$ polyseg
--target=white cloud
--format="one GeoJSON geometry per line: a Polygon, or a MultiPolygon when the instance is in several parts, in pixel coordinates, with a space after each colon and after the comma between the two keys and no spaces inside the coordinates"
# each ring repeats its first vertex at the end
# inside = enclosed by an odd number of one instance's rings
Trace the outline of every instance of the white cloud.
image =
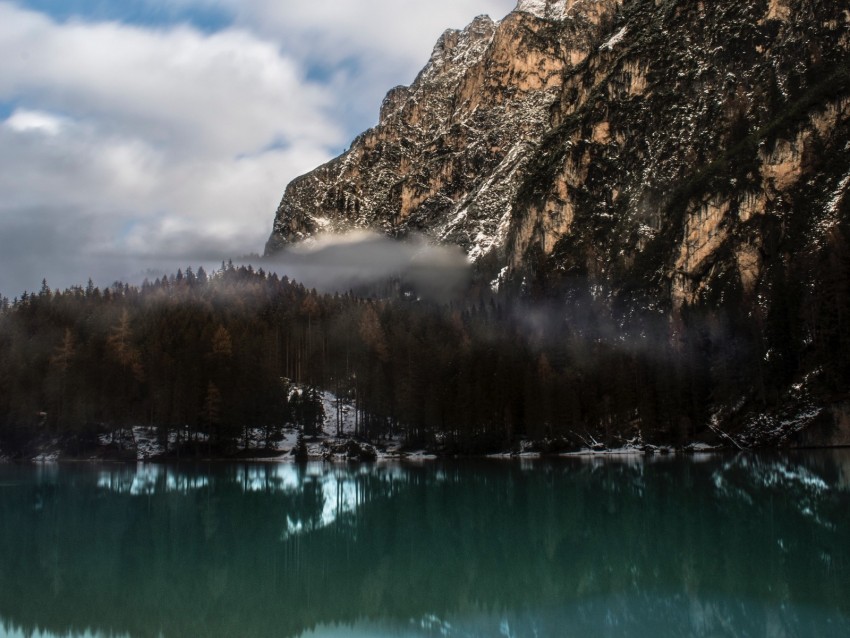
{"type": "Polygon", "coordinates": [[[0,249],[4,267],[0,273],[0,292],[15,293],[46,276],[56,284],[69,285],[100,271],[98,257],[193,259],[198,254],[225,256],[260,250],[271,228],[274,211],[287,181],[328,159],[345,137],[327,112],[333,97],[328,89],[305,79],[303,67],[266,40],[240,29],[207,35],[183,26],[164,30],[150,30],[113,23],[55,22],[43,15],[0,2],[0,100],[21,105],[0,125],[0,249]]]}
{"type": "MultiPolygon", "coordinates": [[[[83,282],[91,274],[108,283],[160,259],[175,263],[262,250],[286,183],[338,153],[360,131],[376,119],[381,98],[394,83],[409,83],[426,61],[437,36],[447,27],[462,27],[483,11],[499,18],[512,8],[515,0],[313,0],[305,2],[262,0],[175,0],[187,6],[215,5],[234,16],[233,27],[207,34],[186,25],[156,28],[113,22],[62,21],[0,0],[0,103],[15,105],[12,112],[0,125],[0,292],[10,295],[36,287],[44,275],[55,286],[83,282]]],[[[147,0],[167,10],[166,0],[147,0]]]]}
{"type": "Polygon", "coordinates": [[[329,91],[305,80],[303,68],[292,58],[281,55],[276,44],[241,30],[228,30],[208,36],[184,26],[158,31],[114,23],[93,24],[78,22],[58,24],[43,15],[0,3],[0,55],[4,61],[0,75],[0,97],[23,99],[41,109],[58,111],[98,121],[99,126],[144,137],[175,152],[255,152],[275,138],[288,143],[306,140],[327,145],[340,143],[342,131],[322,114],[333,98],[329,91]]]}
{"type": "MultiPolygon", "coordinates": [[[[430,53],[440,34],[448,28],[464,28],[476,15],[487,14],[499,20],[516,6],[516,0],[355,0],[326,0],[294,1],[264,0],[177,0],[181,5],[218,7],[233,15],[237,24],[279,42],[282,48],[310,66],[323,68],[330,75],[337,94],[345,99],[345,108],[337,114],[350,125],[358,122],[375,123],[380,101],[388,89],[399,84],[409,84],[427,61],[430,53]]],[[[150,0],[151,2],[171,4],[175,0],[150,0]]]]}
{"type": "MultiPolygon", "coordinates": [[[[278,41],[289,51],[300,51],[300,59],[314,59],[331,64],[370,53],[384,56],[384,65],[405,65],[415,72],[427,61],[427,54],[439,35],[447,28],[463,28],[477,15],[485,13],[498,20],[514,8],[517,0],[432,0],[426,3],[419,0],[314,0],[307,2],[283,2],[273,0],[176,0],[180,5],[211,6],[223,9],[235,16],[237,23],[278,41]]],[[[173,5],[175,0],[149,0],[173,5]]]]}
{"type": "MultiPolygon", "coordinates": [[[[260,250],[271,228],[273,213],[287,180],[327,160],[327,153],[321,146],[302,144],[238,158],[226,154],[175,159],[166,150],[127,136],[106,134],[90,124],[66,120],[59,132],[48,137],[33,129],[12,125],[24,119],[17,111],[0,128],[0,192],[5,193],[0,208],[0,254],[8,256],[26,244],[29,250],[17,256],[30,262],[28,267],[38,280],[46,274],[54,284],[67,285],[87,279],[98,256],[127,256],[150,261],[161,258],[190,260],[260,250]],[[80,258],[55,275],[47,271],[57,256],[53,244],[62,244],[63,257],[76,252],[80,258]]],[[[9,287],[0,272],[0,290],[7,292],[9,287]]],[[[120,275],[106,273],[110,281],[120,275]]],[[[43,121],[54,122],[46,114],[43,121]]]]}
{"type": "Polygon", "coordinates": [[[21,109],[16,109],[14,113],[3,123],[12,130],[20,133],[33,132],[41,133],[49,135],[55,135],[59,133],[64,123],[64,119],[46,112],[21,109]]]}

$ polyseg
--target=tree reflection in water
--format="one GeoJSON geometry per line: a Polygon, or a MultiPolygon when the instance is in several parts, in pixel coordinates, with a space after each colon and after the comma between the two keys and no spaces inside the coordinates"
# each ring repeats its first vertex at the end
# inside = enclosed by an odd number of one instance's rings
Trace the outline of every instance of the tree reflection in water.
{"type": "Polygon", "coordinates": [[[632,457],[622,460],[571,459],[554,462],[466,462],[401,466],[264,465],[0,466],[0,617],[6,620],[0,635],[27,635],[40,628],[44,635],[215,636],[491,636],[658,636],[805,636],[850,634],[850,507],[850,453],[829,452],[654,460],[632,457]]]}

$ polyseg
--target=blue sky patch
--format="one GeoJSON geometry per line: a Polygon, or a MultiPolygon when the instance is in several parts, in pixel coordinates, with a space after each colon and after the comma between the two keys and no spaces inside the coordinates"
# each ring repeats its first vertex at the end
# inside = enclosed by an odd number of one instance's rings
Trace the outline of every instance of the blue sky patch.
{"type": "Polygon", "coordinates": [[[362,61],[355,56],[349,56],[338,62],[330,64],[326,64],[319,60],[313,60],[311,65],[308,70],[307,79],[313,82],[324,84],[331,81],[336,74],[345,73],[353,77],[362,72],[362,61]]]}
{"type": "Polygon", "coordinates": [[[233,21],[232,15],[221,9],[213,7],[176,7],[144,0],[22,0],[17,3],[23,7],[49,15],[55,20],[61,22],[71,19],[79,19],[89,21],[112,21],[146,27],[164,27],[180,24],[190,24],[202,32],[210,33],[221,30],[231,25],[233,21]]]}
{"type": "Polygon", "coordinates": [[[0,120],[6,120],[14,111],[17,106],[15,102],[0,101],[0,120]]]}

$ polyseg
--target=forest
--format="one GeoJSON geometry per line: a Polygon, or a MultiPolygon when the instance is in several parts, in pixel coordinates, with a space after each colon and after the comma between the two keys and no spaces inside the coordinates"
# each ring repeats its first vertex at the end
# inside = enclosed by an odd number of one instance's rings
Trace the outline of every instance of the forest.
{"type": "Polygon", "coordinates": [[[769,305],[728,293],[723,303],[672,309],[601,291],[601,286],[549,278],[542,286],[531,280],[493,292],[488,285],[473,285],[461,296],[441,302],[421,298],[401,281],[390,281],[372,293],[322,293],[261,269],[229,263],[212,273],[190,268],[136,286],[120,283],[101,289],[92,284],[52,291],[45,281],[40,291],[0,301],[0,446],[7,454],[45,436],[70,436],[82,453],[100,434],[142,424],[155,428],[162,441],[177,432],[178,453],[227,457],[246,445],[248,428],[264,428],[266,446],[280,437],[281,428],[297,426],[308,436],[323,426],[318,390],[331,391],[357,410],[357,438],[374,442],[390,436],[449,455],[515,449],[521,441],[532,441],[541,452],[633,442],[674,445],[719,437],[718,423],[730,431],[743,427],[746,415],[782,409],[790,400],[833,401],[844,396],[849,378],[847,331],[843,327],[849,312],[845,256],[834,250],[821,265],[801,262],[768,270],[773,299],[769,305]],[[823,284],[813,288],[794,268],[808,268],[823,284]]]}

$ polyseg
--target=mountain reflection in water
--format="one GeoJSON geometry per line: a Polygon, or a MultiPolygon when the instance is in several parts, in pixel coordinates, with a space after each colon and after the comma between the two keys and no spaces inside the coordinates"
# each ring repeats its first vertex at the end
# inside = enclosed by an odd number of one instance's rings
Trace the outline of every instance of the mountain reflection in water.
{"type": "Polygon", "coordinates": [[[333,636],[795,636],[850,635],[850,451],[655,459],[567,459],[556,462],[467,462],[415,465],[336,466],[283,464],[0,466],[0,637],[59,636],[333,636]]]}

